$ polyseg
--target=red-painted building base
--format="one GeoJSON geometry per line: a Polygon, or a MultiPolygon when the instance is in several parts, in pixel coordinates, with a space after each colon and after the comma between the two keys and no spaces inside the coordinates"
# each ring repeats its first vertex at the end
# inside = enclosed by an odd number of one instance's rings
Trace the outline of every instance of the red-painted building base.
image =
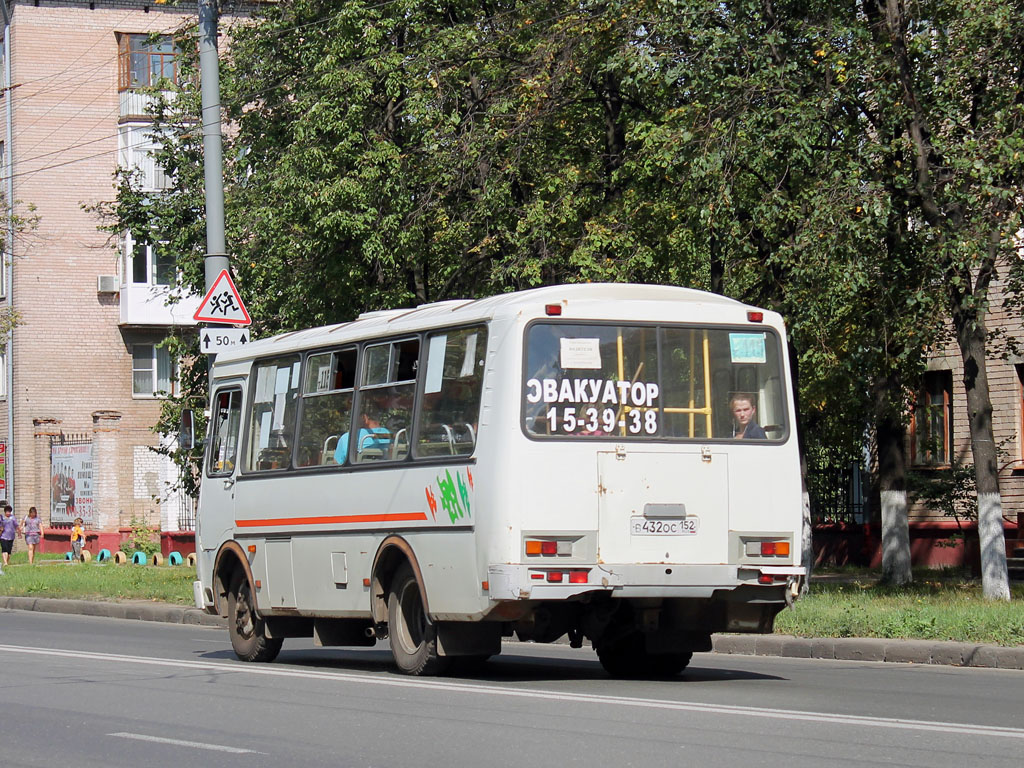
{"type": "MultiPolygon", "coordinates": [[[[132,537],[131,528],[122,528],[115,532],[86,531],[86,540],[84,548],[94,555],[105,548],[112,553],[119,550],[122,542],[127,541],[132,537]]],[[[195,552],[195,533],[190,531],[180,532],[160,532],[160,548],[164,557],[175,551],[184,557],[195,552]]],[[[39,548],[40,553],[58,553],[71,551],[70,529],[62,528],[44,528],[39,548]]]]}
{"type": "MultiPolygon", "coordinates": [[[[980,571],[980,550],[976,523],[942,521],[938,522],[911,522],[909,526],[912,564],[916,566],[937,567],[966,567],[975,572],[980,571]]],[[[814,526],[813,538],[816,565],[854,565],[879,568],[882,561],[882,541],[880,525],[823,524],[814,526]]],[[[1018,524],[1006,523],[1004,529],[1008,557],[1017,548],[1024,546],[1023,532],[1018,524]]]]}

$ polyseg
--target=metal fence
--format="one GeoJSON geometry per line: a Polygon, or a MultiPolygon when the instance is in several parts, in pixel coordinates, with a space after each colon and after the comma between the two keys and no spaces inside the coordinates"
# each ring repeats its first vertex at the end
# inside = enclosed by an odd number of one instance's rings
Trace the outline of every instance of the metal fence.
{"type": "Polygon", "coordinates": [[[812,522],[816,524],[827,523],[839,523],[862,524],[870,521],[870,506],[868,502],[868,473],[862,466],[854,462],[844,463],[830,463],[809,468],[807,478],[810,501],[812,522]]]}

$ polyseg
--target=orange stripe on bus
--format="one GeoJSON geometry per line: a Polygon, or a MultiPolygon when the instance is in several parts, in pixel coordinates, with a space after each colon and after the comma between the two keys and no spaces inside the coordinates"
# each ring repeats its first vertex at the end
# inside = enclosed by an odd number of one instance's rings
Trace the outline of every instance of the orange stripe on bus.
{"type": "Polygon", "coordinates": [[[427,517],[425,512],[411,512],[405,513],[368,514],[337,516],[284,518],[241,520],[234,521],[237,527],[287,526],[344,523],[388,522],[411,521],[425,521],[427,517]]]}

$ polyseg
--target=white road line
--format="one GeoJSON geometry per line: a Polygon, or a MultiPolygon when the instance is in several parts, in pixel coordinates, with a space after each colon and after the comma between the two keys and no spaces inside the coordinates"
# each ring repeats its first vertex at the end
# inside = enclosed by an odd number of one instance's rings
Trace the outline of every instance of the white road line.
{"type": "Polygon", "coordinates": [[[309,679],[382,686],[579,703],[727,715],[820,723],[856,725],[868,727],[1024,739],[1024,728],[1017,728],[815,712],[757,707],[560,692],[537,689],[511,688],[438,679],[381,676],[353,673],[288,668],[282,665],[271,666],[154,658],[92,652],[48,649],[0,644],[0,652],[68,658],[78,661],[88,660],[200,670],[219,673],[309,679]]]}
{"type": "Polygon", "coordinates": [[[268,753],[257,752],[253,750],[220,745],[174,739],[141,734],[137,734],[122,732],[106,734],[109,736],[135,740],[216,751],[240,754],[266,754],[268,753]]]}

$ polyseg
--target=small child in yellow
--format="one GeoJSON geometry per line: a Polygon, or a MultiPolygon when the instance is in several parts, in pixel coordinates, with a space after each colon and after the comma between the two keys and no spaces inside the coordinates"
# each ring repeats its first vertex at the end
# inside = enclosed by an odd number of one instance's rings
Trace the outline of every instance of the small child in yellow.
{"type": "Polygon", "coordinates": [[[82,547],[85,539],[83,520],[81,517],[77,517],[74,522],[71,534],[71,544],[74,558],[76,561],[80,559],[82,547]]]}

